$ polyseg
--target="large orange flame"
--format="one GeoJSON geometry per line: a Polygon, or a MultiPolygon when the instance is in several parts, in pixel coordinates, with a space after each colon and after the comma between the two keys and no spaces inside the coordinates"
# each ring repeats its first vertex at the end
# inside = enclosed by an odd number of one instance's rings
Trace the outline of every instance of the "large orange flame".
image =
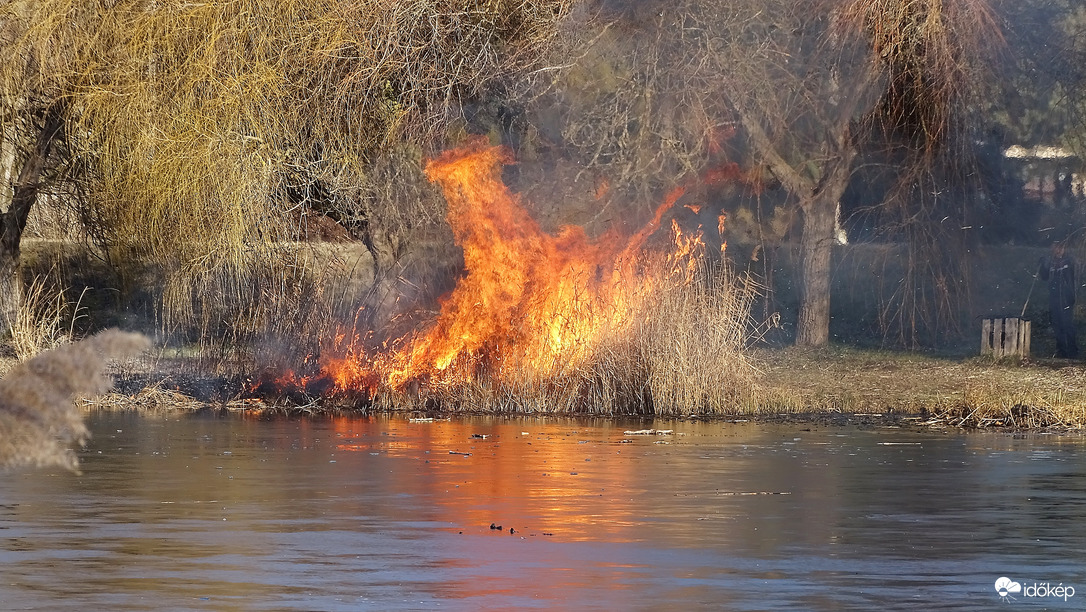
{"type": "MultiPolygon", "coordinates": [[[[338,390],[395,391],[420,385],[448,387],[485,379],[490,383],[511,386],[540,383],[581,367],[599,348],[600,339],[623,334],[636,324],[637,313],[662,279],[659,274],[689,277],[702,249],[700,232],[685,236],[672,221],[673,250],[667,256],[663,267],[646,266],[645,245],[686,190],[684,185],[673,190],[658,208],[652,220],[629,238],[614,231],[591,240],[581,227],[565,226],[555,236],[544,232],[500,179],[501,167],[514,161],[510,151],[478,139],[428,162],[426,175],[443,188],[448,204],[447,217],[458,245],[463,249],[465,272],[453,291],[442,300],[440,313],[431,328],[403,342],[397,350],[371,356],[360,350],[358,342],[336,342],[345,348],[334,357],[322,360],[320,377],[338,390]]],[[[726,163],[698,179],[710,183],[740,178],[738,166],[726,163]]]]}

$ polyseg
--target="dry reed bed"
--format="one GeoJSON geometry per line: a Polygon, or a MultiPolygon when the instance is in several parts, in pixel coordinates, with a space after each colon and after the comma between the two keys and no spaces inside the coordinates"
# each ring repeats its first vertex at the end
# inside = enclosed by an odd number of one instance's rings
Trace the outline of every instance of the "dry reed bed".
{"type": "MultiPolygon", "coordinates": [[[[761,372],[756,379],[743,380],[750,388],[729,387],[727,400],[716,411],[696,410],[690,404],[654,414],[673,416],[760,416],[798,413],[918,414],[917,422],[958,427],[1049,427],[1080,428],[1086,424],[1086,365],[1058,362],[997,363],[985,360],[941,358],[909,353],[847,349],[802,350],[790,348],[751,350],[750,359],[761,372]]],[[[541,394],[539,389],[507,389],[499,395],[492,386],[480,383],[452,394],[428,397],[419,394],[386,395],[376,404],[349,398],[307,399],[304,405],[274,398],[233,398],[220,406],[236,411],[321,413],[331,411],[369,409],[396,412],[488,413],[493,414],[549,413],[628,414],[620,409],[613,412],[574,410],[571,404],[555,404],[563,398],[585,400],[585,396],[557,388],[541,394]],[[565,406],[568,410],[556,411],[556,406],[565,406]]],[[[212,407],[178,392],[156,389],[154,403],[144,399],[144,392],[130,397],[112,393],[102,407],[167,409],[171,406],[185,410],[212,407]]]]}
{"type": "Polygon", "coordinates": [[[448,412],[583,414],[597,416],[640,415],[715,415],[733,413],[750,401],[756,373],[744,353],[753,287],[724,269],[712,270],[702,265],[679,269],[670,258],[649,258],[643,263],[645,276],[655,289],[645,296],[637,286],[623,288],[630,294],[619,302],[634,305],[629,315],[606,319],[592,332],[562,346],[554,354],[520,355],[515,347],[493,359],[456,362],[448,369],[459,371],[436,382],[426,380],[428,372],[419,372],[420,382],[404,389],[378,388],[373,405],[382,410],[433,410],[448,412]]]}
{"type": "MultiPolygon", "coordinates": [[[[720,364],[691,359],[671,359],[665,368],[659,365],[675,348],[690,349],[693,337],[704,347],[718,347],[687,327],[656,337],[656,342],[643,344],[638,355],[608,351],[594,369],[581,372],[582,379],[567,384],[500,388],[492,384],[480,383],[440,394],[388,394],[375,401],[361,401],[356,397],[307,398],[303,401],[248,397],[240,389],[234,397],[210,403],[157,382],[131,395],[112,393],[82,400],[83,407],[94,409],[133,410],[145,413],[223,409],[273,414],[317,414],[350,410],[413,411],[507,414],[544,413],[608,415],[637,414],[710,417],[834,413],[915,415],[912,420],[929,426],[1081,429],[1086,423],[1086,364],[1051,360],[1000,363],[976,358],[943,358],[921,354],[839,348],[818,349],[750,349],[743,360],[729,360],[726,365],[739,370],[724,371],[720,364]],[[655,394],[664,399],[658,408],[648,403],[621,406],[617,400],[629,400],[630,389],[643,393],[642,400],[655,394]],[[708,370],[693,382],[686,376],[699,369],[708,370]],[[577,408],[596,401],[595,408],[577,408]],[[751,376],[750,364],[759,371],[751,376]]],[[[185,360],[169,362],[172,369],[187,369],[185,360]]],[[[3,382],[19,377],[20,365],[3,382]]],[[[734,338],[722,343],[733,347],[734,338]]],[[[74,421],[60,415],[66,424],[74,421]]]]}

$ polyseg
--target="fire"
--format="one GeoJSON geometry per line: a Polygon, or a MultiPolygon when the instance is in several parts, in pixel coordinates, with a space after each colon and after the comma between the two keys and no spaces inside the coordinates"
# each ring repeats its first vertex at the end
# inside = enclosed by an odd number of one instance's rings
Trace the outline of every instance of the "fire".
{"type": "Polygon", "coordinates": [[[426,169],[429,178],[443,187],[448,203],[448,220],[464,253],[466,274],[444,302],[435,325],[394,359],[386,383],[398,389],[413,379],[426,379],[429,384],[445,385],[463,383],[485,371],[503,383],[543,380],[566,368],[577,368],[590,353],[603,330],[628,327],[639,293],[620,290],[638,286],[636,259],[629,254],[638,250],[647,234],[623,247],[615,235],[593,242],[580,227],[566,226],[555,237],[542,231],[500,179],[501,165],[513,162],[508,150],[477,141],[466,147],[451,151],[430,162],[426,169]]]}
{"type": "MultiPolygon", "coordinates": [[[[564,375],[586,368],[608,339],[630,335],[653,293],[663,282],[688,282],[704,249],[700,231],[686,235],[672,220],[673,251],[663,256],[648,255],[645,246],[668,212],[684,194],[685,185],[674,189],[657,209],[652,220],[632,236],[625,237],[615,230],[592,240],[581,227],[565,226],[554,235],[544,232],[500,179],[501,167],[514,161],[510,150],[477,140],[429,161],[426,175],[443,189],[448,204],[447,219],[464,256],[465,272],[453,291],[442,299],[440,311],[432,326],[399,344],[395,349],[372,355],[358,348],[362,343],[336,341],[342,348],[332,357],[322,357],[319,377],[338,390],[363,390],[370,393],[415,391],[481,384],[514,389],[560,381],[564,375]]],[[[730,164],[710,171],[700,180],[711,183],[740,177],[738,166],[730,164]]]]}

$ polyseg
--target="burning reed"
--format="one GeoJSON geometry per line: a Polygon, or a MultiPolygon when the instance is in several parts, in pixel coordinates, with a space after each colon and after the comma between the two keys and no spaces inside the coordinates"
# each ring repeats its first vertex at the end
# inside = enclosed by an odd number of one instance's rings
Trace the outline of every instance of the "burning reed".
{"type": "Polygon", "coordinates": [[[85,340],[51,349],[13,367],[0,382],[0,467],[33,466],[37,467],[58,466],[78,472],[78,460],[70,445],[73,441],[83,445],[89,434],[80,412],[72,400],[77,394],[94,394],[106,391],[113,383],[104,371],[107,360],[137,354],[149,348],[150,342],[144,335],[108,330],[85,340]]]}
{"type": "Polygon", "coordinates": [[[357,342],[341,350],[324,351],[320,374],[312,379],[286,378],[304,386],[316,380],[340,393],[363,393],[376,405],[390,409],[429,408],[444,410],[632,414],[679,414],[720,412],[744,402],[753,385],[753,369],[743,355],[751,292],[724,270],[707,270],[700,233],[686,234],[673,220],[667,245],[649,246],[670,232],[659,231],[666,214],[682,195],[681,187],[667,197],[652,221],[631,237],[613,231],[593,240],[579,227],[565,226],[554,236],[543,231],[501,181],[501,165],[513,162],[508,150],[477,140],[429,162],[426,174],[443,188],[448,204],[447,218],[464,253],[465,271],[455,289],[444,300],[433,324],[384,351],[365,350],[357,342]]]}

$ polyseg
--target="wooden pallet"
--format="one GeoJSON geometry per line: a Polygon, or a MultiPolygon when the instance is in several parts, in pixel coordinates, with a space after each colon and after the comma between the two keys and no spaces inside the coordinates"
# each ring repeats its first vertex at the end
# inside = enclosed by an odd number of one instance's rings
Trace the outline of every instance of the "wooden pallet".
{"type": "Polygon", "coordinates": [[[1023,358],[1028,357],[1030,352],[1031,321],[1017,317],[991,317],[982,320],[981,354],[995,358],[1014,357],[1023,358]]]}

